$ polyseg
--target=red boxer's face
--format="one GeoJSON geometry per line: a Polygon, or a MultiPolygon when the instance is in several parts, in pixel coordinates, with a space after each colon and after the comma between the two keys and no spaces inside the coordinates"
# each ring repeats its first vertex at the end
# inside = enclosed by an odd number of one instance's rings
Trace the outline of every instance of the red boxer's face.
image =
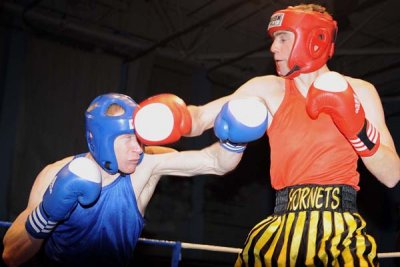
{"type": "Polygon", "coordinates": [[[287,31],[278,31],[273,34],[273,42],[271,46],[270,50],[273,54],[276,66],[277,72],[279,76],[285,76],[290,70],[288,63],[289,58],[291,53],[294,42],[295,36],[293,32],[287,31]]]}
{"type": "Polygon", "coordinates": [[[140,157],[143,152],[142,146],[138,141],[135,134],[124,134],[119,136],[115,140],[114,145],[114,149],[118,165],[119,170],[124,173],[130,174],[134,172],[139,161],[140,157]]]}

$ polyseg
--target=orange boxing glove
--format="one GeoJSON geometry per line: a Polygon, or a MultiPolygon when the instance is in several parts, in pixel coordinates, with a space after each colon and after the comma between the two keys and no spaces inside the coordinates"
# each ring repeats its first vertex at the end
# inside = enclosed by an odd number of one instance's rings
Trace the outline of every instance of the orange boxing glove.
{"type": "Polygon", "coordinates": [[[365,117],[365,112],[357,96],[345,78],[341,74],[334,72],[327,72],[318,77],[311,86],[308,92],[306,100],[306,108],[307,112],[312,119],[316,119],[321,112],[330,115],[337,128],[350,141],[358,155],[363,157],[372,156],[377,150],[380,144],[380,133],[365,117]]]}
{"type": "Polygon", "coordinates": [[[170,94],[160,94],[149,98],[139,104],[135,110],[133,116],[133,123],[136,135],[139,141],[146,145],[160,145],[172,143],[178,141],[182,135],[190,133],[192,124],[191,116],[184,101],[176,95],[170,94]]]}

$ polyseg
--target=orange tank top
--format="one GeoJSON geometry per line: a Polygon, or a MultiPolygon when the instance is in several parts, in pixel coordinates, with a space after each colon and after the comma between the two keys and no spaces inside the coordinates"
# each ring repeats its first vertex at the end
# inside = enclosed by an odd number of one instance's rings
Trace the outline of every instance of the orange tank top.
{"type": "Polygon", "coordinates": [[[321,185],[332,184],[342,184],[349,185],[359,191],[359,174],[357,171],[357,163],[358,157],[350,144],[344,136],[338,130],[329,116],[325,114],[320,114],[317,120],[312,120],[306,112],[305,105],[305,98],[298,90],[293,80],[286,80],[286,88],[284,98],[280,106],[274,115],[273,120],[268,130],[269,141],[271,150],[271,167],[270,171],[272,187],[278,190],[288,186],[303,184],[317,184],[321,185]]]}

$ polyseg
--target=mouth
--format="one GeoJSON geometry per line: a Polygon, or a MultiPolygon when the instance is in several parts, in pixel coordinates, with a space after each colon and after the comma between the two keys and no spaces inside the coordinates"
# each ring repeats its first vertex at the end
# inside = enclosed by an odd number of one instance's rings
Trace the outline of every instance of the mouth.
{"type": "Polygon", "coordinates": [[[139,158],[134,158],[136,159],[131,159],[127,161],[134,164],[137,164],[139,160],[139,158]]]}

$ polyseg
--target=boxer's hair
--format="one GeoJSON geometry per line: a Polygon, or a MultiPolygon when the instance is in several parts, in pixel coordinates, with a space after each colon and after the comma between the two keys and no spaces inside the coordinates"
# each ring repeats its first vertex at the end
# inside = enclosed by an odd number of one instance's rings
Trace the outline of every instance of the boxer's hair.
{"type": "Polygon", "coordinates": [[[125,109],[120,105],[115,103],[112,103],[107,109],[105,113],[106,115],[111,116],[117,116],[121,115],[125,113],[125,109]]]}
{"type": "Polygon", "coordinates": [[[328,13],[325,7],[317,4],[302,4],[294,6],[289,6],[288,9],[298,10],[307,11],[313,11],[329,15],[332,15],[328,13]]]}

